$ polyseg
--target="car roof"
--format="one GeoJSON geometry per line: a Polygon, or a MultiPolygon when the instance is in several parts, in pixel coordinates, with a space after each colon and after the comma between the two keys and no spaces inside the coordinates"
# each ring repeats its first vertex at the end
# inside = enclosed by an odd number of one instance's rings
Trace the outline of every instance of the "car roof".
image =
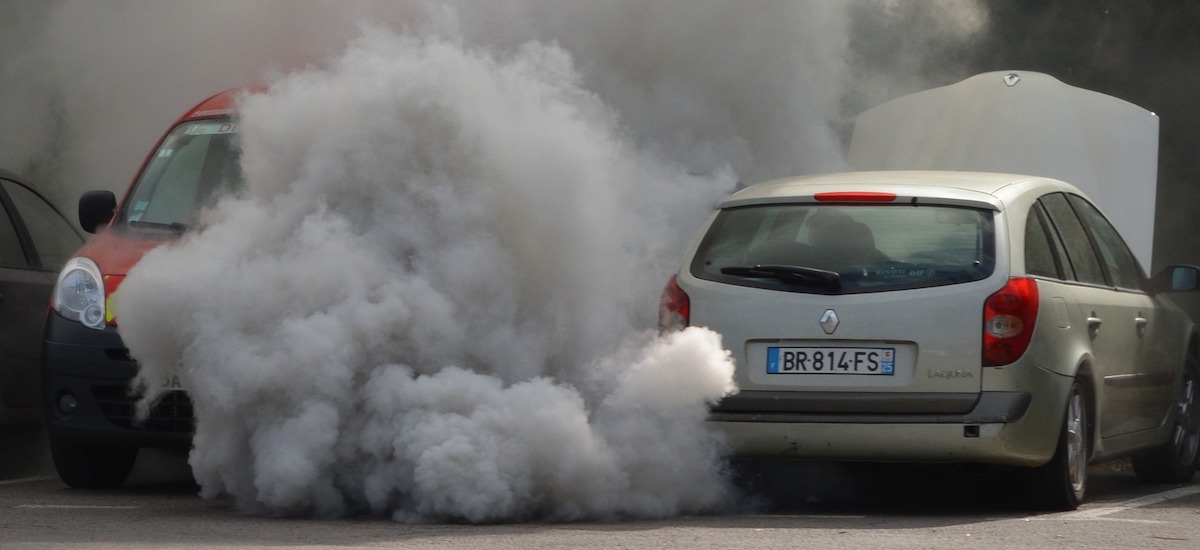
{"type": "Polygon", "coordinates": [[[57,212],[58,209],[37,190],[30,181],[15,173],[0,167],[0,179],[5,179],[14,182],[28,190],[51,206],[57,212]]]}
{"type": "Polygon", "coordinates": [[[238,101],[244,94],[256,92],[258,88],[250,87],[248,88],[235,88],[223,91],[206,98],[191,109],[183,114],[176,123],[187,120],[231,116],[236,110],[238,101]]]}
{"type": "Polygon", "coordinates": [[[0,167],[0,179],[4,179],[15,183],[30,192],[41,200],[63,219],[75,234],[82,238],[84,236],[74,224],[70,222],[68,217],[64,215],[55,204],[46,198],[30,181],[15,173],[0,167]]]}
{"type": "Polygon", "coordinates": [[[25,181],[22,177],[15,173],[2,168],[0,168],[0,178],[6,179],[19,182],[28,186],[25,181]]]}
{"type": "Polygon", "coordinates": [[[896,195],[896,199],[888,202],[915,202],[984,207],[1003,211],[1006,200],[1039,188],[1043,192],[1064,191],[1082,195],[1078,189],[1062,181],[1043,177],[1015,174],[957,171],[861,171],[810,175],[773,180],[749,186],[735,193],[722,202],[720,208],[726,208],[749,205],[794,202],[816,202],[817,193],[880,193],[896,195]]]}

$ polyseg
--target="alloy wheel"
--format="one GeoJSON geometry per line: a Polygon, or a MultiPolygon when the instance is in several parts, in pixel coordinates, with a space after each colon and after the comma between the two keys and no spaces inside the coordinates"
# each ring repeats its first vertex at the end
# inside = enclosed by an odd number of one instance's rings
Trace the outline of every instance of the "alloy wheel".
{"type": "Polygon", "coordinates": [[[1190,368],[1185,370],[1183,382],[1177,407],[1177,412],[1174,435],[1174,446],[1181,464],[1195,464],[1200,447],[1200,407],[1197,384],[1197,373],[1195,369],[1190,368]]]}
{"type": "Polygon", "coordinates": [[[1087,447],[1086,420],[1084,412],[1085,402],[1082,394],[1078,391],[1074,391],[1071,395],[1067,410],[1066,427],[1066,443],[1068,471],[1072,489],[1078,494],[1082,493],[1086,480],[1088,459],[1087,454],[1087,447]]]}

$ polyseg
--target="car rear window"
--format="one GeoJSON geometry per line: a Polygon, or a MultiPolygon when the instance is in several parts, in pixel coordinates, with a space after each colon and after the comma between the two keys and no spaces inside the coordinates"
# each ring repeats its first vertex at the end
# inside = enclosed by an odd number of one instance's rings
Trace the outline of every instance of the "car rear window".
{"type": "Polygon", "coordinates": [[[738,285],[808,293],[833,294],[865,293],[941,286],[978,280],[988,277],[994,269],[994,241],[993,216],[990,210],[945,206],[771,204],[721,210],[704,237],[690,265],[690,272],[698,278],[738,285]]]}

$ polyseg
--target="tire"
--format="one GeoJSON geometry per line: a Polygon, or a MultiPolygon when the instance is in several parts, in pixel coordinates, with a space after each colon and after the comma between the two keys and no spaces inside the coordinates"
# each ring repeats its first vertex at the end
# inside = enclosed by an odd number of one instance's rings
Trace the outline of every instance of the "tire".
{"type": "Polygon", "coordinates": [[[1132,465],[1139,480],[1148,483],[1184,483],[1192,479],[1200,459],[1200,363],[1194,355],[1189,354],[1183,373],[1181,387],[1175,406],[1174,425],[1168,442],[1148,452],[1133,456],[1132,465]]]}
{"type": "Polygon", "coordinates": [[[1091,444],[1088,418],[1088,402],[1079,382],[1075,381],[1071,388],[1055,454],[1048,463],[1035,469],[1029,477],[1029,492],[1036,508],[1049,511],[1067,511],[1076,509],[1085,497],[1088,479],[1088,462],[1091,444]]]}
{"type": "Polygon", "coordinates": [[[134,466],[138,452],[138,448],[120,447],[104,447],[69,444],[51,440],[50,449],[56,471],[64,483],[73,488],[86,489],[118,488],[126,479],[134,466]]]}

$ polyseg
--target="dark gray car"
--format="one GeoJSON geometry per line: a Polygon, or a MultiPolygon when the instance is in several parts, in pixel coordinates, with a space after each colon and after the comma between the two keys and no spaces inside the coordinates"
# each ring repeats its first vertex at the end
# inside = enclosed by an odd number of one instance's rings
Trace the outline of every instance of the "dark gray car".
{"type": "Polygon", "coordinates": [[[41,399],[39,369],[44,326],[51,292],[59,270],[65,262],[84,242],[83,234],[28,183],[11,172],[0,170],[0,424],[37,423],[41,418],[41,399]]]}

